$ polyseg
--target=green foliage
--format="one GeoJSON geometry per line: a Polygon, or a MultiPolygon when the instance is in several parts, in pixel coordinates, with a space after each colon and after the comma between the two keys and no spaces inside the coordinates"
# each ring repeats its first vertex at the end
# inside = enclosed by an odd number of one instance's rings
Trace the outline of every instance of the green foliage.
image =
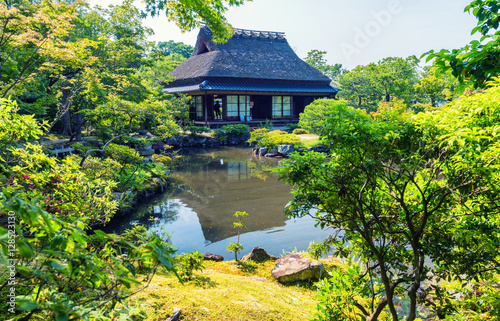
{"type": "Polygon", "coordinates": [[[163,10],[170,21],[175,21],[180,28],[184,31],[190,30],[201,25],[198,21],[204,21],[213,32],[215,38],[221,41],[232,36],[232,30],[223,15],[227,10],[229,6],[238,6],[244,3],[244,0],[213,0],[207,3],[203,2],[192,2],[184,0],[145,0],[146,8],[145,13],[154,16],[159,15],[163,10]]]}
{"type": "Polygon", "coordinates": [[[211,132],[211,136],[216,138],[221,142],[226,140],[227,138],[227,134],[221,129],[216,129],[218,130],[214,130],[211,132]]]}
{"type": "Polygon", "coordinates": [[[283,145],[288,144],[297,147],[300,143],[300,138],[293,134],[289,134],[283,131],[278,130],[274,130],[264,135],[263,139],[259,142],[259,146],[266,147],[270,148],[270,149],[279,147],[277,145],[283,145]]]}
{"type": "Polygon", "coordinates": [[[228,136],[233,136],[238,137],[242,135],[247,134],[249,131],[249,126],[245,124],[233,124],[231,125],[226,125],[221,128],[228,136]]]}
{"type": "MultiPolygon", "coordinates": [[[[343,320],[354,321],[363,320],[364,316],[360,311],[355,309],[355,305],[361,302],[368,308],[368,295],[372,294],[368,290],[369,281],[368,277],[363,274],[360,264],[352,259],[347,262],[344,269],[337,268],[329,272],[329,277],[325,278],[315,285],[318,287],[319,293],[315,298],[319,301],[317,305],[317,313],[314,320],[317,321],[343,320]]],[[[373,298],[378,300],[378,296],[373,298]]],[[[379,288],[379,286],[372,286],[379,288]]]]}
{"type": "Polygon", "coordinates": [[[253,129],[250,133],[251,137],[250,138],[247,142],[251,145],[263,146],[260,144],[265,135],[269,133],[269,129],[267,128],[255,128],[257,129],[253,129]]]}
{"type": "Polygon", "coordinates": [[[258,123],[260,124],[256,127],[259,128],[265,128],[269,130],[270,130],[274,127],[272,123],[269,119],[268,120],[267,118],[265,123],[258,123]]]}
{"type": "Polygon", "coordinates": [[[301,128],[297,128],[293,130],[293,134],[297,135],[308,134],[310,133],[305,129],[301,128]]]}
{"type": "Polygon", "coordinates": [[[309,243],[308,249],[307,251],[309,255],[315,259],[319,259],[320,258],[325,254],[329,253],[332,249],[331,243],[331,239],[328,239],[322,242],[316,242],[314,241],[309,243]]]}
{"type": "Polygon", "coordinates": [[[45,122],[39,125],[32,115],[22,115],[17,114],[18,110],[17,103],[8,99],[0,98],[0,161],[5,161],[5,157],[9,155],[10,157],[10,149],[16,147],[17,140],[28,140],[39,137],[43,132],[44,127],[47,126],[45,122]]]}
{"type": "Polygon", "coordinates": [[[312,50],[307,53],[307,56],[304,61],[318,70],[322,73],[327,76],[332,80],[336,81],[340,75],[345,71],[342,67],[342,64],[328,65],[326,60],[324,57],[327,53],[326,51],[312,50]]]}
{"type": "Polygon", "coordinates": [[[300,127],[301,126],[297,123],[287,123],[286,126],[287,127],[287,131],[292,132],[296,129],[299,129],[300,127]]]}
{"type": "Polygon", "coordinates": [[[193,279],[193,271],[201,271],[204,269],[203,262],[203,255],[197,251],[194,252],[183,253],[175,258],[176,259],[177,267],[179,271],[179,275],[184,281],[188,281],[193,279]]]}
{"type": "Polygon", "coordinates": [[[208,132],[210,132],[210,130],[208,127],[200,126],[187,126],[186,129],[191,132],[189,133],[193,136],[197,136],[196,135],[208,132]]]}
{"type": "Polygon", "coordinates": [[[194,48],[181,42],[175,42],[172,40],[168,40],[170,41],[161,41],[157,43],[155,49],[153,49],[153,53],[154,52],[156,51],[161,53],[166,56],[172,55],[174,54],[178,54],[185,58],[185,59],[189,58],[192,54],[194,50],[194,48]]]}
{"type": "MultiPolygon", "coordinates": [[[[400,318],[396,310],[396,297],[400,296],[408,303],[407,320],[416,319],[417,293],[430,275],[436,280],[459,277],[465,280],[487,278],[493,273],[499,273],[498,245],[500,225],[500,213],[497,208],[500,183],[499,145],[497,141],[500,121],[500,78],[486,92],[462,98],[434,111],[413,115],[400,113],[390,107],[374,119],[363,111],[337,104],[332,107],[324,124],[323,141],[331,147],[331,155],[307,152],[302,156],[294,154],[279,170],[280,178],[295,186],[294,199],[287,205],[286,214],[292,217],[308,216],[311,209],[316,209],[316,220],[321,227],[331,226],[342,232],[333,236],[336,255],[347,256],[354,255],[366,263],[366,270],[373,279],[380,279],[384,291],[376,304],[359,309],[365,317],[372,317],[386,311],[395,321],[400,318]],[[435,263],[431,266],[424,263],[428,257],[435,263]]],[[[433,301],[430,293],[426,298],[433,301]]]]}
{"type": "MultiPolygon", "coordinates": [[[[110,234],[97,230],[92,238],[84,231],[88,226],[79,217],[69,223],[3,190],[0,202],[0,213],[12,218],[6,228],[0,227],[1,262],[5,266],[15,266],[15,286],[24,293],[16,298],[16,316],[29,319],[35,315],[41,318],[64,320],[78,318],[103,320],[118,316],[130,319],[125,313],[138,314],[137,309],[116,309],[117,305],[130,295],[129,289],[132,284],[139,284],[137,272],[137,267],[142,266],[146,282],[150,280],[160,265],[175,273],[172,256],[174,252],[169,244],[165,243],[157,237],[149,235],[143,231],[134,232],[133,244],[130,237],[110,234]]],[[[7,306],[7,297],[1,297],[0,306],[7,306]]]]}
{"type": "Polygon", "coordinates": [[[404,100],[407,105],[411,105],[414,101],[414,90],[413,85],[417,80],[417,70],[418,58],[411,56],[406,58],[392,57],[385,58],[377,63],[372,63],[365,66],[358,66],[352,70],[344,72],[339,78],[339,85],[343,90],[339,93],[339,97],[345,99],[350,106],[362,108],[369,112],[375,111],[378,103],[382,100],[389,102],[395,96],[404,100]]]}
{"type": "Polygon", "coordinates": [[[300,138],[294,134],[289,134],[283,131],[278,130],[270,131],[266,128],[261,128],[259,129],[255,129],[250,132],[251,136],[247,142],[252,145],[256,145],[262,147],[272,148],[276,148],[280,145],[287,144],[297,147],[300,143],[300,138]]]}
{"type": "Polygon", "coordinates": [[[452,76],[450,72],[440,73],[437,66],[426,67],[424,69],[424,73],[414,85],[416,96],[416,101],[423,104],[430,103],[432,107],[437,107],[454,98],[454,90],[458,85],[458,81],[452,76]]]}
{"type": "Polygon", "coordinates": [[[300,127],[304,129],[310,133],[321,135],[324,133],[325,125],[327,120],[332,114],[332,109],[336,108],[339,106],[347,107],[347,102],[344,100],[322,99],[318,99],[313,102],[309,105],[305,107],[304,112],[300,114],[300,119],[299,123],[300,127]]]}
{"type": "Polygon", "coordinates": [[[231,242],[226,249],[226,251],[235,253],[235,260],[238,261],[238,256],[237,256],[244,248],[244,247],[240,242],[240,234],[241,230],[246,229],[246,225],[243,223],[243,219],[247,217],[249,213],[238,211],[237,211],[232,215],[238,219],[237,221],[233,223],[234,227],[238,231],[237,242],[231,242]]]}
{"type": "Polygon", "coordinates": [[[10,193],[17,192],[20,198],[34,201],[47,212],[65,221],[72,221],[76,219],[81,219],[89,224],[107,222],[115,212],[117,205],[112,199],[112,192],[116,185],[114,181],[101,177],[89,178],[79,166],[78,156],[66,157],[59,163],[55,157],[50,157],[44,154],[41,146],[28,144],[25,149],[15,149],[12,154],[18,159],[18,164],[10,168],[10,179],[5,186],[10,193]],[[82,217],[81,213],[86,213],[82,217]]]}
{"type": "Polygon", "coordinates": [[[480,40],[474,40],[460,49],[455,49],[451,50],[443,49],[437,52],[432,50],[422,55],[422,57],[427,56],[426,61],[434,60],[434,65],[437,66],[439,72],[446,72],[450,71],[460,84],[460,90],[463,92],[466,87],[483,88],[487,86],[487,82],[500,75],[500,69],[499,65],[500,55],[498,51],[498,47],[500,43],[500,31],[496,31],[499,26],[499,18],[500,7],[497,0],[475,0],[466,6],[464,11],[469,11],[478,19],[477,26],[472,30],[472,34],[479,32],[482,36],[480,40]]]}
{"type": "Polygon", "coordinates": [[[137,151],[129,147],[124,145],[120,145],[111,143],[106,148],[106,156],[107,156],[121,164],[136,164],[141,163],[142,159],[137,151]]]}
{"type": "Polygon", "coordinates": [[[79,142],[72,144],[71,147],[74,148],[75,152],[73,153],[75,153],[82,156],[85,155],[86,152],[92,149],[94,149],[94,147],[86,145],[85,145],[82,143],[79,142]]]}

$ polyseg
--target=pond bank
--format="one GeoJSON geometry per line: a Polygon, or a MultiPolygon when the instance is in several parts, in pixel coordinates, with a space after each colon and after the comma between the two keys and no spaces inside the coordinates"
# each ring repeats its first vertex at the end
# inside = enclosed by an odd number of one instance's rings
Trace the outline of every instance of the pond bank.
{"type": "Polygon", "coordinates": [[[284,207],[292,198],[290,187],[278,180],[278,176],[271,172],[273,168],[279,165],[279,159],[254,156],[249,148],[226,147],[218,150],[203,150],[198,154],[181,157],[182,166],[171,173],[169,186],[167,190],[139,203],[133,211],[111,221],[105,228],[107,232],[120,233],[135,223],[141,224],[152,232],[163,234],[168,233],[173,244],[178,249],[178,253],[195,251],[212,253],[231,258],[231,254],[225,251],[228,244],[236,240],[237,232],[233,226],[234,219],[233,214],[237,211],[245,211],[250,214],[245,223],[247,228],[241,236],[241,242],[247,250],[257,246],[264,248],[271,254],[278,256],[285,251],[306,250],[311,241],[324,241],[330,232],[314,227],[315,220],[309,216],[297,220],[289,219],[284,214],[284,207]]]}

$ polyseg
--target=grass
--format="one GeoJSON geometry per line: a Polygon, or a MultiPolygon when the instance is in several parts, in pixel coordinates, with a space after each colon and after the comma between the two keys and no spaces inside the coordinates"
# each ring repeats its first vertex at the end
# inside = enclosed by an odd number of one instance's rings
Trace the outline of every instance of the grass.
{"type": "MultiPolygon", "coordinates": [[[[195,273],[194,279],[182,285],[174,276],[161,273],[156,275],[148,288],[129,299],[129,304],[136,304],[146,311],[149,320],[164,319],[171,315],[175,306],[181,310],[181,320],[229,321],[270,320],[309,320],[315,314],[316,300],[316,291],[312,282],[306,282],[296,285],[285,286],[278,283],[271,275],[275,262],[269,261],[260,263],[228,261],[222,262],[215,262],[205,261],[205,271],[195,273]]],[[[330,260],[322,260],[327,269],[335,265],[330,260]]]]}
{"type": "Polygon", "coordinates": [[[297,135],[300,139],[301,144],[303,148],[307,148],[315,146],[320,145],[319,135],[309,134],[300,134],[302,135],[297,135]]]}

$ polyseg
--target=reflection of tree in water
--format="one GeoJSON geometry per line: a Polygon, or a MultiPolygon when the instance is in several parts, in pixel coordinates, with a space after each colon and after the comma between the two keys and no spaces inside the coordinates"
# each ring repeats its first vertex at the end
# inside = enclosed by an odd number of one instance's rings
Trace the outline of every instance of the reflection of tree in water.
{"type": "Polygon", "coordinates": [[[249,162],[248,161],[248,166],[250,169],[250,177],[260,179],[264,181],[268,178],[269,178],[272,170],[277,166],[277,162],[261,161],[257,160],[253,160],[249,162]]]}
{"type": "Polygon", "coordinates": [[[178,219],[178,209],[181,205],[177,202],[171,202],[175,197],[183,193],[190,188],[184,181],[170,178],[167,190],[163,193],[151,198],[147,199],[145,203],[138,206],[134,214],[133,219],[139,221],[142,225],[149,226],[152,218],[162,218],[162,221],[167,222],[172,222],[178,219]]]}

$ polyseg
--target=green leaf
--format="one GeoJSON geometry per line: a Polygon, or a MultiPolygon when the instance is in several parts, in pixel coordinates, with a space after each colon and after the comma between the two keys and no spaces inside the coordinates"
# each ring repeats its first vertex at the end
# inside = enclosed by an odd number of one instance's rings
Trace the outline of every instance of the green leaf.
{"type": "Polygon", "coordinates": [[[31,248],[28,244],[24,242],[19,242],[21,243],[17,244],[17,248],[19,252],[23,258],[29,258],[33,257],[33,252],[31,248]]]}
{"type": "Polygon", "coordinates": [[[68,321],[69,319],[69,317],[67,313],[62,312],[62,313],[57,314],[55,318],[56,321],[68,321]]]}
{"type": "Polygon", "coordinates": [[[24,302],[26,303],[22,303],[18,308],[18,310],[25,311],[31,311],[37,308],[38,308],[38,304],[31,302],[24,302]]]}

